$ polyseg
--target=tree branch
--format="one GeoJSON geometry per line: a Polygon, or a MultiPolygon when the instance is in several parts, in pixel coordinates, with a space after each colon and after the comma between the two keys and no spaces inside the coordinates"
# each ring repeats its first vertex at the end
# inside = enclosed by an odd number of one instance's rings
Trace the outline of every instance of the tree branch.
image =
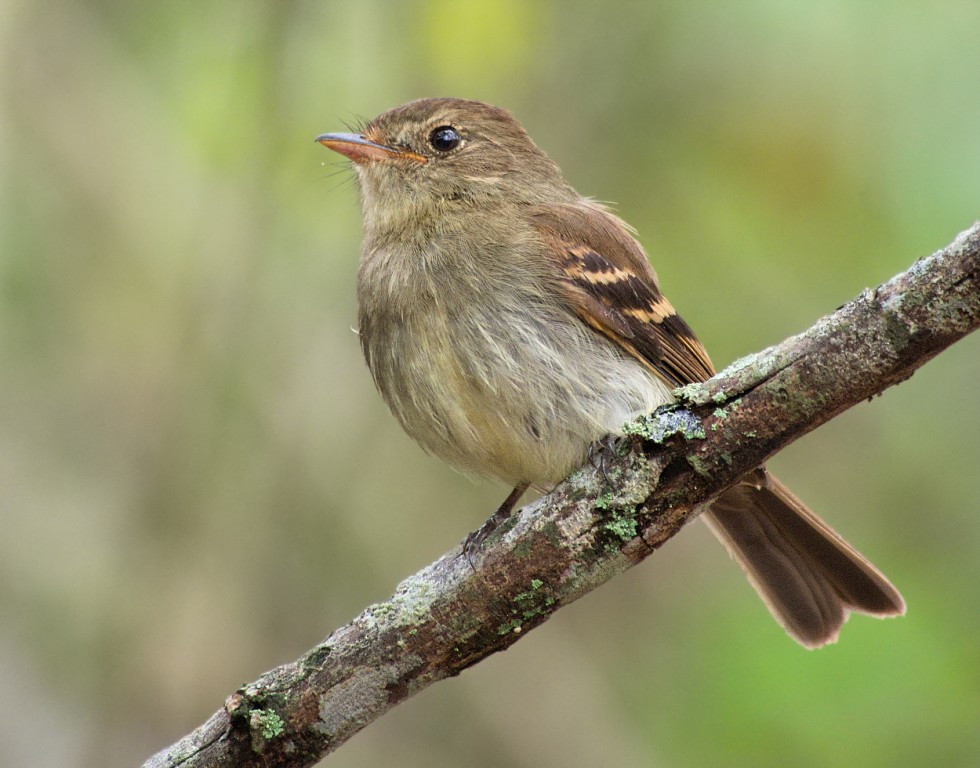
{"type": "Polygon", "coordinates": [[[978,223],[945,248],[874,290],[868,290],[803,333],[735,363],[708,382],[679,389],[680,403],[630,425],[631,439],[604,462],[603,473],[589,466],[575,473],[551,493],[521,510],[487,540],[472,569],[458,547],[400,584],[389,601],[371,606],[298,660],[275,669],[235,692],[206,724],[146,762],[143,767],[310,766],[396,704],[429,685],[450,676],[511,645],[562,607],[645,558],[674,534],[707,503],[786,445],[848,408],[908,378],[921,365],[980,325],[980,227],[978,223]]]}

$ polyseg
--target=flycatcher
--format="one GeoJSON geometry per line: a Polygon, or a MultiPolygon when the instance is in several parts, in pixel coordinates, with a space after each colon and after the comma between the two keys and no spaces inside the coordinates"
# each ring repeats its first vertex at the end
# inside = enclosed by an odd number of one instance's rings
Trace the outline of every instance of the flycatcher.
{"type": "MultiPolygon", "coordinates": [[[[585,462],[591,445],[639,415],[673,401],[673,389],[709,378],[715,373],[706,351],[660,290],[658,280],[631,228],[603,206],[578,194],[508,111],[480,102],[443,98],[414,101],[379,115],[359,133],[325,133],[316,140],[353,161],[361,194],[365,237],[358,275],[359,337],[377,388],[406,432],[424,448],[462,470],[498,478],[515,487],[494,518],[506,517],[527,487],[549,488],[585,462]]],[[[880,617],[905,613],[903,598],[881,573],[762,467],[719,497],[702,517],[738,562],[778,622],[801,644],[814,648],[834,641],[850,610],[880,617]]]]}

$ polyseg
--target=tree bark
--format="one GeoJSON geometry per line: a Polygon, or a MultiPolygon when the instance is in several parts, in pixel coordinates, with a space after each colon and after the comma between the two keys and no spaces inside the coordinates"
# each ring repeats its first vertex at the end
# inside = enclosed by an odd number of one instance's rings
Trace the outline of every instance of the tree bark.
{"type": "Polygon", "coordinates": [[[143,767],[311,766],[396,704],[438,680],[455,675],[493,653],[506,649],[560,608],[647,557],[720,494],[783,447],[848,408],[908,378],[921,365],[980,325],[980,227],[977,223],[948,246],[875,289],[868,290],[803,333],[731,365],[709,381],[678,390],[679,402],[629,426],[630,437],[602,455],[599,466],[582,468],[546,496],[522,509],[490,536],[470,566],[458,547],[400,584],[389,601],[370,606],[298,660],[275,669],[235,692],[203,726],[146,762],[143,767]]]}

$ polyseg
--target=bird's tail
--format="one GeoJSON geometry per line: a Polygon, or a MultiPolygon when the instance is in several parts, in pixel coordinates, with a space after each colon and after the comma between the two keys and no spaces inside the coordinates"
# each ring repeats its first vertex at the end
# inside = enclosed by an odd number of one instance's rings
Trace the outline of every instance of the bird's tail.
{"type": "Polygon", "coordinates": [[[809,648],[816,648],[834,641],[850,610],[882,618],[905,613],[905,603],[900,594],[880,571],[810,510],[773,476],[761,469],[741,483],[723,494],[702,517],[742,568],[776,619],[795,640],[809,648]]]}

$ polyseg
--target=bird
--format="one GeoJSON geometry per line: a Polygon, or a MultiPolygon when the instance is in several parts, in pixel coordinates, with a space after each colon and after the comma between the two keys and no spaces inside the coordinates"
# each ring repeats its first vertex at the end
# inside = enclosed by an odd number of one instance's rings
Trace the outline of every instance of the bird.
{"type": "MultiPolygon", "coordinates": [[[[353,162],[363,217],[363,243],[357,275],[358,331],[363,353],[377,389],[404,430],[426,450],[464,472],[500,479],[514,488],[487,524],[504,520],[529,487],[546,490],[586,462],[592,447],[639,415],[675,401],[674,389],[712,377],[716,371],[698,337],[670,304],[634,230],[606,206],[578,193],[509,111],[483,102],[453,98],[424,98],[388,110],[353,132],[321,134],[316,141],[353,162]]],[[[800,644],[811,649],[833,642],[851,611],[882,618],[905,613],[904,598],[878,569],[815,514],[763,466],[719,496],[701,516],[747,576],[777,622],[800,644]]]]}

